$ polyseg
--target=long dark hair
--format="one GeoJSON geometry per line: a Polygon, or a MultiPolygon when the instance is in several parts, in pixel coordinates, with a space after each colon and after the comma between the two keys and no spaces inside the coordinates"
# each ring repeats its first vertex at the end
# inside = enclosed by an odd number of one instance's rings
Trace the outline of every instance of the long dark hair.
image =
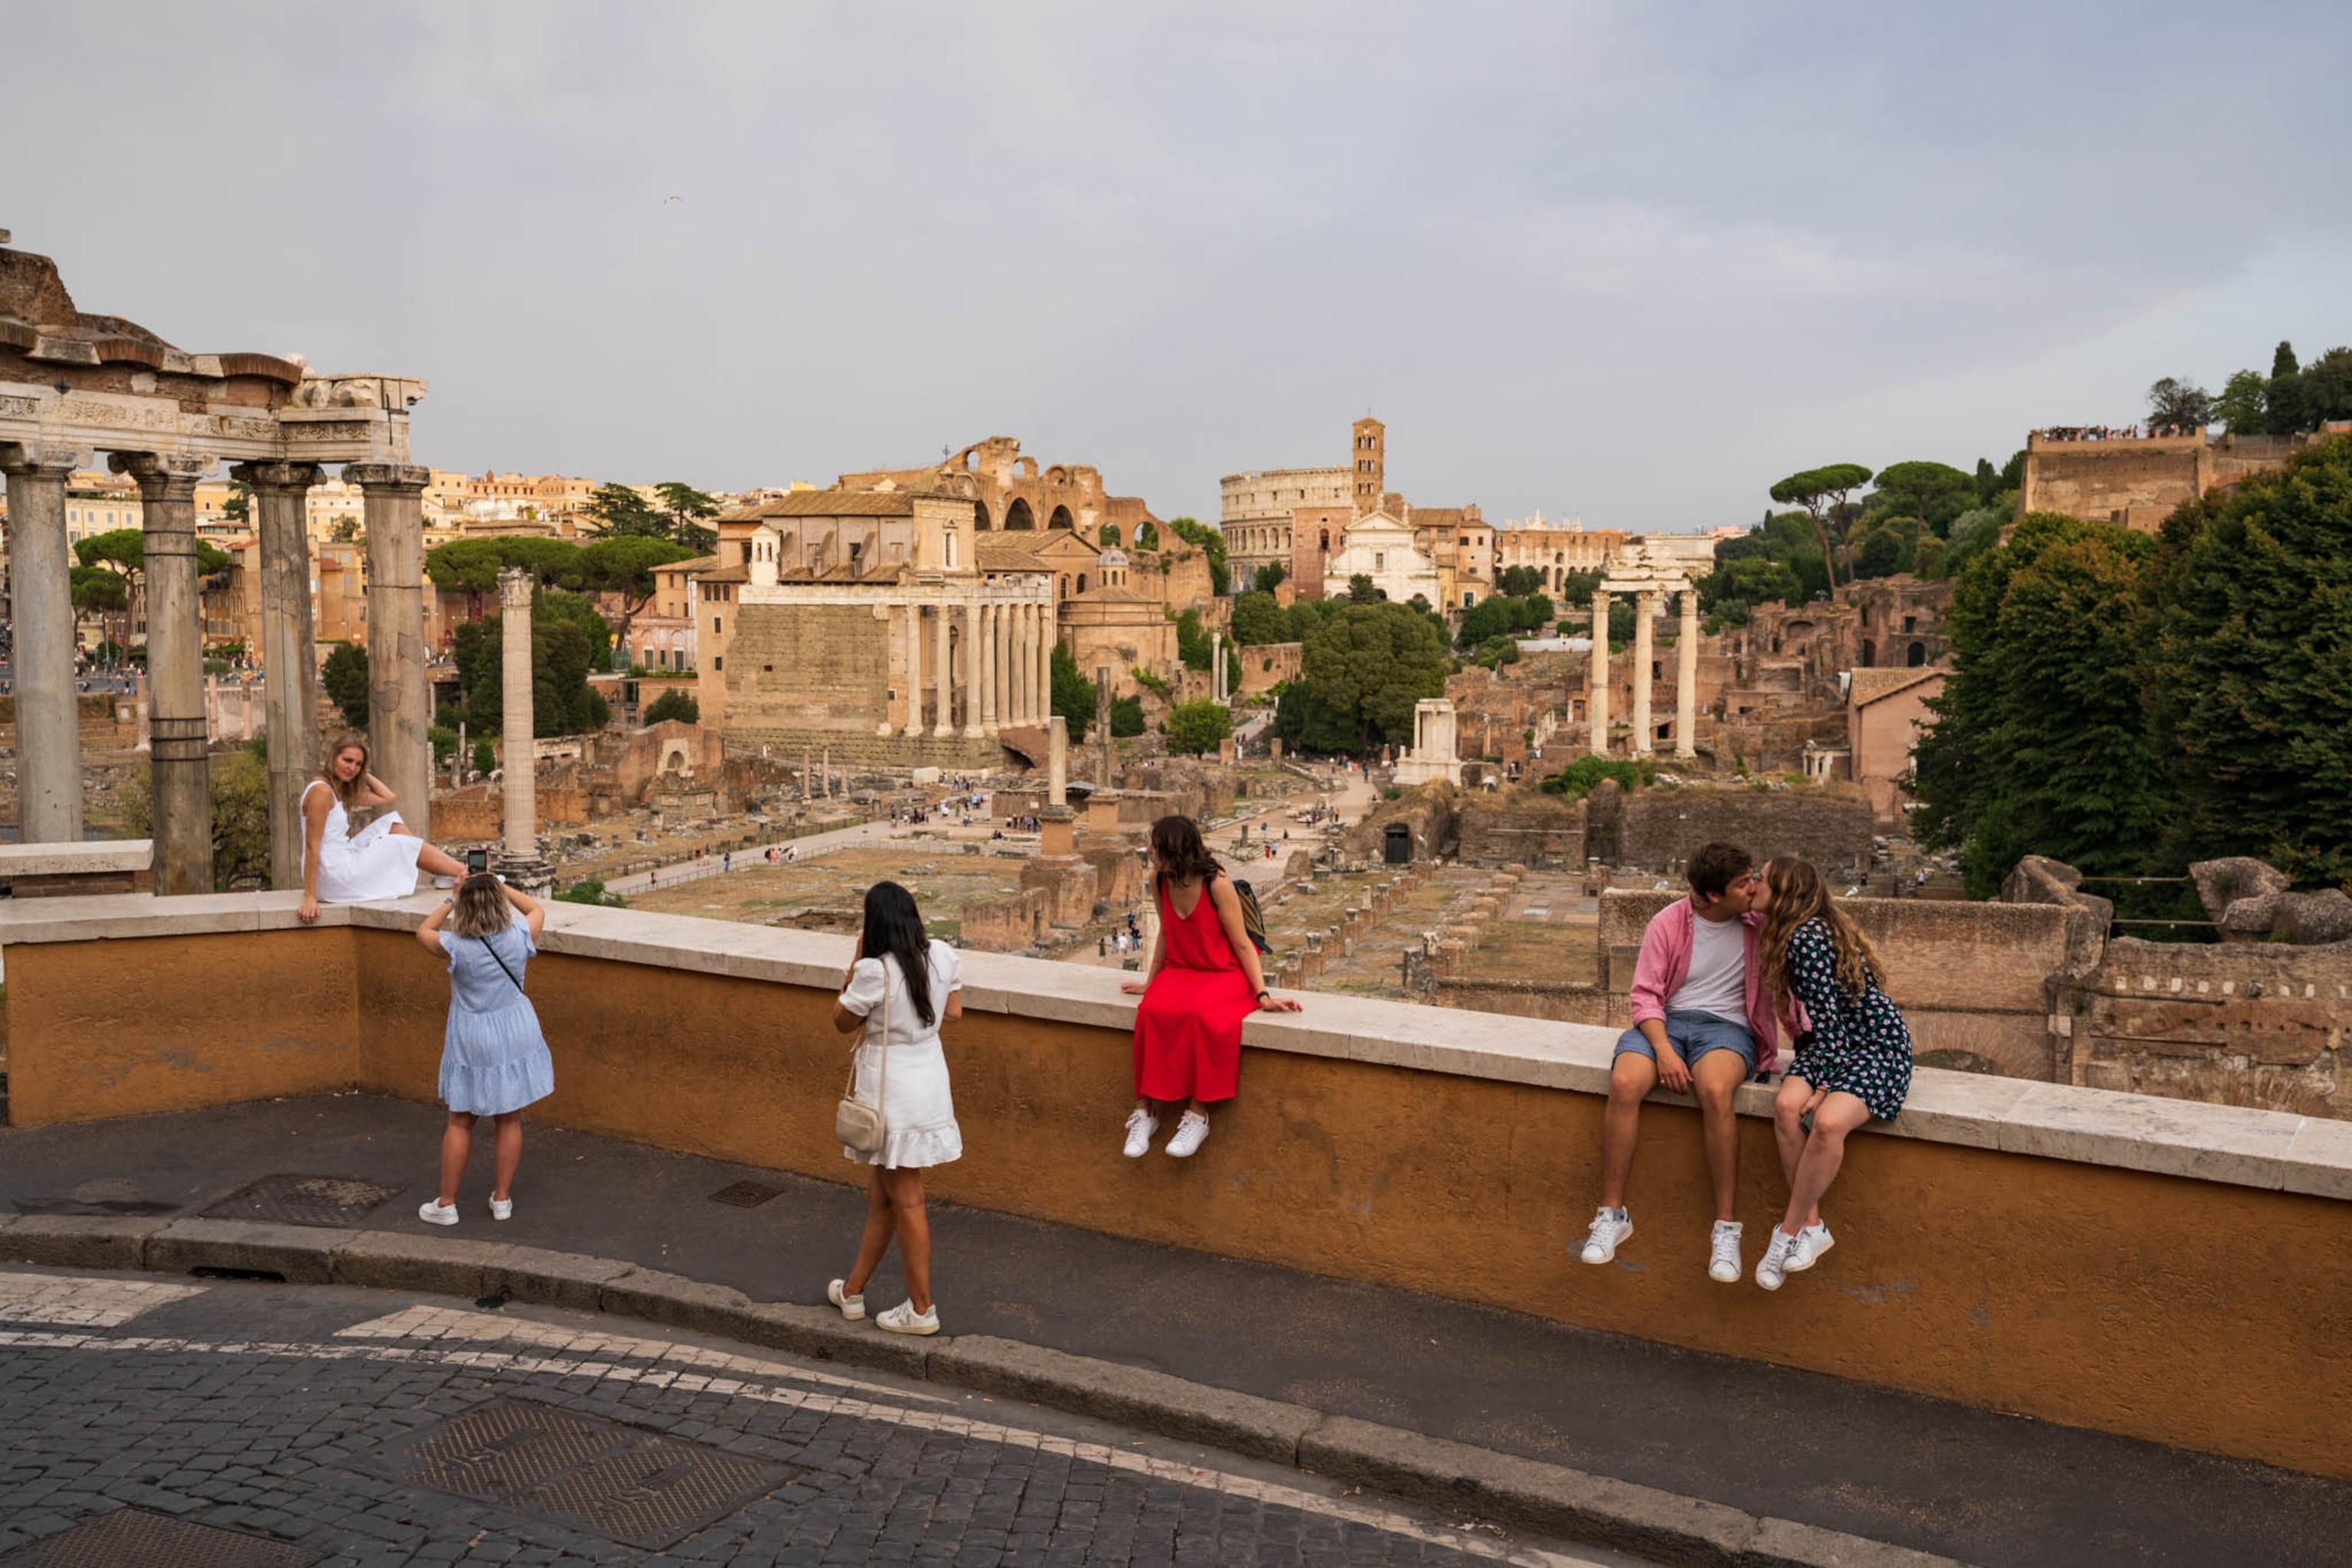
{"type": "Polygon", "coordinates": [[[1150,833],[1150,846],[1160,864],[1161,876],[1181,881],[1198,879],[1205,884],[1222,869],[1207,847],[1195,820],[1184,815],[1170,815],[1154,821],[1150,833]]]}
{"type": "Polygon", "coordinates": [[[872,885],[865,895],[862,954],[878,961],[886,955],[895,956],[909,1000],[925,1026],[935,1025],[936,1016],[930,993],[929,938],[912,893],[896,881],[884,880],[872,885]]]}

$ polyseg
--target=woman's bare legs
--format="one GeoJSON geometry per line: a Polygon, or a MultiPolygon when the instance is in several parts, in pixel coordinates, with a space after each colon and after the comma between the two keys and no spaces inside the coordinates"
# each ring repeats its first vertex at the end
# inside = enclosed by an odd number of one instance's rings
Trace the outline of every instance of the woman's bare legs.
{"type": "MultiPolygon", "coordinates": [[[[420,847],[417,862],[432,875],[462,878],[467,874],[463,863],[427,842],[420,847]]],[[[414,837],[418,836],[404,823],[394,823],[389,829],[391,835],[414,837]]]]}
{"type": "MultiPolygon", "coordinates": [[[[477,1118],[473,1113],[452,1111],[447,1114],[442,1150],[438,1204],[444,1207],[455,1206],[457,1190],[469,1157],[472,1132],[477,1118]]],[[[520,1151],[520,1125],[518,1118],[515,1136],[517,1155],[520,1151]]]]}
{"type": "Polygon", "coordinates": [[[896,1232],[910,1303],[918,1313],[929,1312],[932,1306],[929,1272],[930,1247],[921,1169],[879,1169],[882,1184],[887,1194],[896,1232]]]}
{"type": "Polygon", "coordinates": [[[843,1285],[845,1295],[859,1296],[886,1253],[897,1228],[888,1194],[884,1185],[882,1167],[872,1168],[868,1190],[869,1202],[856,1264],[843,1285]]]}
{"type": "Polygon", "coordinates": [[[1814,1112],[1812,1131],[1806,1140],[1791,1184],[1791,1196],[1780,1227],[1792,1237],[1817,1212],[1820,1200],[1841,1169],[1847,1135],[1869,1121],[1872,1113],[1858,1097],[1841,1091],[1832,1093],[1814,1112]]]}
{"type": "Polygon", "coordinates": [[[493,1201],[505,1202],[510,1199],[512,1183],[518,1170],[522,1149],[522,1115],[519,1110],[494,1116],[495,1147],[493,1201]]]}
{"type": "MultiPolygon", "coordinates": [[[[1788,1187],[1793,1192],[1796,1184],[1798,1165],[1804,1150],[1807,1135],[1801,1121],[1804,1108],[1813,1091],[1810,1083],[1792,1075],[1784,1077],[1774,1100],[1774,1132],[1788,1187]]],[[[1807,1226],[1821,1223],[1817,1203],[1805,1220],[1807,1226]]]]}

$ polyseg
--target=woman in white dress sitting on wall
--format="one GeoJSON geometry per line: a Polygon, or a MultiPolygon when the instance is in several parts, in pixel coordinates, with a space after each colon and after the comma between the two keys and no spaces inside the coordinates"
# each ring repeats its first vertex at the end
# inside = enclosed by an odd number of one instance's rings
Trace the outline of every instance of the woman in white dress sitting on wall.
{"type": "Polygon", "coordinates": [[[419,865],[445,885],[466,873],[462,863],[418,837],[394,812],[385,812],[355,835],[351,832],[349,813],[393,804],[394,794],[368,770],[370,750],[362,737],[347,731],[334,739],[320,778],[307,785],[301,801],[305,837],[303,900],[297,913],[304,924],[315,921],[320,902],[354,902],[404,898],[415,893],[419,865]]]}

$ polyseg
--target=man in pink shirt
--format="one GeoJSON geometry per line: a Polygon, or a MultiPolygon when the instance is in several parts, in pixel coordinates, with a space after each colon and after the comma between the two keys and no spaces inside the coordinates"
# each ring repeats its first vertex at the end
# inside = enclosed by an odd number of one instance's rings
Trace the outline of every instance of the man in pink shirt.
{"type": "Polygon", "coordinates": [[[1737,1282],[1742,1272],[1739,1224],[1734,1219],[1738,1133],[1732,1094],[1744,1080],[1776,1065],[1778,1034],[1761,984],[1760,930],[1767,896],[1749,853],[1737,845],[1712,841],[1691,855],[1685,869],[1690,895],[1659,911],[1645,930],[1629,995],[1633,1024],[1616,1043],[1603,1130],[1601,1203],[1580,1256],[1586,1264],[1607,1264],[1633,1230],[1624,1195],[1636,1147],[1641,1102],[1658,1085],[1697,1100],[1717,1211],[1710,1243],[1709,1276],[1720,1282],[1737,1282]]]}

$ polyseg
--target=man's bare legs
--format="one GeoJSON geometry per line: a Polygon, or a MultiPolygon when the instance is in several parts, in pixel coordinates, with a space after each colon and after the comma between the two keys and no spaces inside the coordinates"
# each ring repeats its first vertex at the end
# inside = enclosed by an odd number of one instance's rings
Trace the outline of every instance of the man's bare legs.
{"type": "Polygon", "coordinates": [[[1634,1051],[1622,1051],[1614,1058],[1604,1116],[1602,1159],[1602,1206],[1615,1211],[1626,1208],[1625,1194],[1638,1140],[1638,1121],[1643,1100],[1658,1081],[1658,1068],[1654,1061],[1634,1051]]]}
{"type": "Polygon", "coordinates": [[[1734,1049],[1713,1050],[1692,1065],[1693,1091],[1702,1116],[1704,1145],[1716,1203],[1717,1222],[1735,1220],[1738,1128],[1733,1107],[1734,1092],[1748,1075],[1748,1063],[1734,1049]]]}

